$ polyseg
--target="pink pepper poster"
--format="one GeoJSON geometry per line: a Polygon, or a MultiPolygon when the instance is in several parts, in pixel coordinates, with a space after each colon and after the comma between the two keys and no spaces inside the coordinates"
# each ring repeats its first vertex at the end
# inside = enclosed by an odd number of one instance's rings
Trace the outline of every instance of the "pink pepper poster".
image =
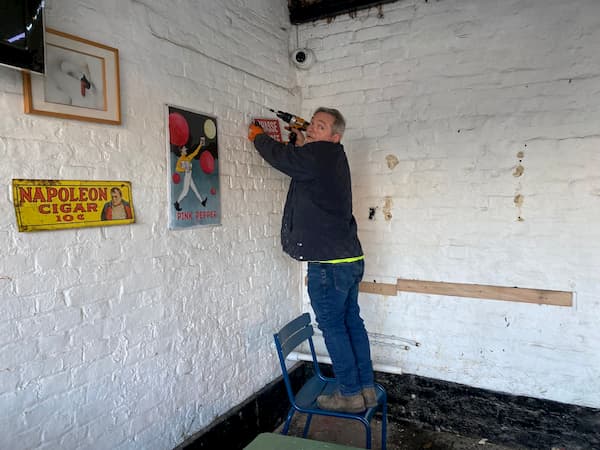
{"type": "Polygon", "coordinates": [[[169,204],[169,229],[182,229],[210,225],[219,225],[221,221],[220,192],[218,161],[218,138],[216,118],[208,115],[168,105],[167,110],[167,137],[169,204]]]}

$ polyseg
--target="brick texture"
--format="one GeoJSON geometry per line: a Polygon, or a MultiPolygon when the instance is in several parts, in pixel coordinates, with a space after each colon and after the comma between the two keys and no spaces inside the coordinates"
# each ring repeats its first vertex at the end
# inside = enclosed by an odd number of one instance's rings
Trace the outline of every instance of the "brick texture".
{"type": "Polygon", "coordinates": [[[404,372],[501,391],[593,407],[600,406],[599,356],[598,345],[600,243],[598,232],[600,198],[598,117],[600,101],[600,60],[594,56],[600,40],[600,4],[592,0],[579,1],[568,6],[559,0],[539,2],[449,1],[409,1],[384,5],[382,18],[375,9],[299,27],[299,43],[314,50],[317,63],[299,74],[305,116],[321,104],[337,106],[346,115],[348,126],[344,140],[353,173],[354,207],[366,256],[366,280],[393,283],[399,278],[573,291],[576,303],[573,308],[405,293],[390,298],[365,293],[361,298],[362,308],[372,339],[374,359],[378,363],[400,367],[404,372]],[[398,165],[390,169],[385,157],[396,156],[398,165]],[[369,221],[369,208],[375,208],[374,218],[369,221]],[[514,175],[518,166],[524,169],[521,176],[514,175]]]}

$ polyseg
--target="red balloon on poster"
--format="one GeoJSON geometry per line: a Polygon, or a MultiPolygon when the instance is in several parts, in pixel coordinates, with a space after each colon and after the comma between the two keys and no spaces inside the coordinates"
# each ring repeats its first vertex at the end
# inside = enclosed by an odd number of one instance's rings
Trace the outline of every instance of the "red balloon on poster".
{"type": "Polygon", "coordinates": [[[179,173],[174,173],[172,176],[173,183],[178,185],[181,180],[179,173]]]}
{"type": "Polygon", "coordinates": [[[201,154],[200,159],[200,165],[204,173],[209,174],[211,174],[214,170],[214,158],[212,155],[210,151],[205,151],[201,154]]]}
{"type": "Polygon", "coordinates": [[[169,134],[171,143],[178,146],[182,146],[187,143],[189,136],[189,126],[185,118],[179,113],[169,113],[169,134]]]}

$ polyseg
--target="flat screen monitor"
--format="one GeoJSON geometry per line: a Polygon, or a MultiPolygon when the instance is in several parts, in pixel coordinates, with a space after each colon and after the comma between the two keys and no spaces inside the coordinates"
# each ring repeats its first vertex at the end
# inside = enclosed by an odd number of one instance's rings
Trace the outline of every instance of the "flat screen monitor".
{"type": "Polygon", "coordinates": [[[45,67],[44,26],[44,0],[0,0],[0,64],[24,70],[40,73],[44,73],[45,67]]]}

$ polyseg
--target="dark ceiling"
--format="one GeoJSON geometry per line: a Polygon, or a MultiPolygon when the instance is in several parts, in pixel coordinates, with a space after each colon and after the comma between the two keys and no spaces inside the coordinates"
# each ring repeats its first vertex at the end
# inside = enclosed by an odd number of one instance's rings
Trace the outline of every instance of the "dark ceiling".
{"type": "Polygon", "coordinates": [[[288,0],[288,4],[290,15],[290,20],[292,24],[300,24],[315,21],[321,19],[331,19],[343,14],[356,12],[356,11],[385,4],[386,3],[391,3],[398,0],[381,0],[377,1],[371,0],[288,0]]]}

